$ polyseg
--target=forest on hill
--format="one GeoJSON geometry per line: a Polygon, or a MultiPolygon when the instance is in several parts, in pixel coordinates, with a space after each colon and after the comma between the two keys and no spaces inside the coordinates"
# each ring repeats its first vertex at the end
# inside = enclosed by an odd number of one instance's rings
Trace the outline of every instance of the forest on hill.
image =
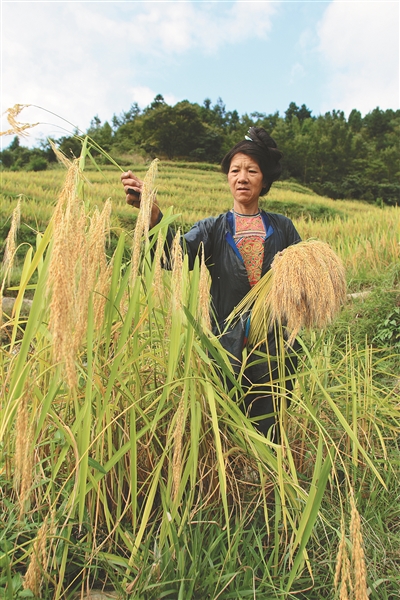
{"type": "MultiPolygon", "coordinates": [[[[344,112],[335,110],[315,117],[306,105],[298,106],[292,101],[282,117],[278,112],[271,114],[259,112],[241,115],[235,110],[228,112],[221,98],[214,104],[207,98],[202,105],[184,100],[170,106],[159,93],[144,110],[135,103],[125,112],[103,123],[96,115],[85,133],[79,132],[55,140],[66,156],[80,155],[82,135],[88,135],[120,164],[131,164],[133,156],[152,157],[198,162],[219,163],[230,147],[243,138],[250,126],[261,126],[271,133],[284,154],[282,179],[295,179],[316,192],[334,198],[360,199],[379,204],[400,205],[400,110],[376,108],[364,116],[354,108],[346,119],[344,112]]],[[[41,142],[38,148],[29,149],[20,144],[16,136],[9,146],[0,153],[0,168],[14,170],[44,170],[56,159],[49,142],[41,142]]]]}

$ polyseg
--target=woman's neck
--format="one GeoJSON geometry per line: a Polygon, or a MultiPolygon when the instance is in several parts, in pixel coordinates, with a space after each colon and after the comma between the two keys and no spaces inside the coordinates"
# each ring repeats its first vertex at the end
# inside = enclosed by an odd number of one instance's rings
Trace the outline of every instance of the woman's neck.
{"type": "Polygon", "coordinates": [[[260,210],[259,206],[258,201],[248,204],[243,204],[236,201],[234,201],[233,210],[237,213],[243,215],[253,215],[258,214],[260,210]]]}

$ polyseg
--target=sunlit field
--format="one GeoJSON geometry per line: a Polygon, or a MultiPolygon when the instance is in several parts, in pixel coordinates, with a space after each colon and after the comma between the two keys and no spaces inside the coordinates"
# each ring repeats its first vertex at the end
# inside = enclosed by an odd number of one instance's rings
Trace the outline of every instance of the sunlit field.
{"type": "MultiPolygon", "coordinates": [[[[15,297],[13,307],[4,311],[1,328],[0,377],[0,598],[72,599],[86,598],[91,588],[125,600],[229,600],[249,598],[319,600],[392,600],[400,596],[400,374],[400,209],[320,197],[295,182],[277,182],[262,203],[264,209],[289,215],[303,239],[316,238],[329,243],[344,263],[349,295],[338,318],[324,330],[301,331],[298,371],[291,406],[286,406],[283,374],[275,382],[276,401],[281,403],[279,444],[261,436],[240,409],[241,381],[234,378],[227,353],[208,329],[208,278],[200,256],[192,272],[176,247],[171,272],[160,267],[168,226],[185,230],[198,219],[230,209],[231,203],[227,182],[215,166],[165,162],[156,167],[141,164],[131,168],[156,188],[165,219],[149,233],[141,212],[126,205],[118,168],[86,169],[83,177],[76,165],[37,173],[1,172],[0,225],[4,241],[20,207],[21,227],[3,249],[2,295],[15,297]],[[23,300],[33,300],[25,311],[23,300]]],[[[251,351],[244,361],[256,359],[251,351]]]]}
{"type": "MultiPolygon", "coordinates": [[[[365,280],[365,271],[371,270],[374,275],[400,258],[399,234],[400,220],[398,208],[392,207],[381,208],[362,201],[334,200],[320,196],[294,182],[283,181],[275,183],[267,197],[262,200],[262,207],[272,212],[280,212],[292,218],[302,238],[316,237],[329,243],[340,255],[348,270],[350,288],[365,280]],[[361,278],[357,274],[359,269],[363,272],[361,278]]],[[[161,209],[172,206],[178,224],[185,230],[199,219],[229,210],[231,201],[226,179],[216,165],[201,165],[201,169],[189,163],[160,163],[156,185],[161,209]]],[[[41,172],[1,172],[0,208],[1,224],[4,237],[7,230],[6,225],[19,196],[22,200],[21,207],[22,222],[41,232],[50,219],[65,177],[64,171],[59,168],[41,172]]],[[[118,231],[121,225],[128,230],[133,227],[137,211],[126,205],[119,171],[113,167],[103,168],[102,172],[91,170],[86,172],[87,180],[84,200],[92,207],[97,206],[100,210],[108,198],[112,201],[111,225],[118,231]]],[[[146,173],[146,165],[132,166],[132,170],[140,176],[146,173]]]]}

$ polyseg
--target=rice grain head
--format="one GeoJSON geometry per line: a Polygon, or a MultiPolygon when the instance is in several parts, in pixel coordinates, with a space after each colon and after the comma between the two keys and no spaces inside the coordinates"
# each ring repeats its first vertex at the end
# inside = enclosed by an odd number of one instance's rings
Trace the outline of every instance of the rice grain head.
{"type": "Polygon", "coordinates": [[[94,236],[96,243],[91,244],[91,238],[89,234],[89,266],[93,262],[98,261],[98,267],[93,286],[95,292],[94,297],[94,318],[96,330],[98,329],[103,321],[104,311],[111,284],[112,270],[113,262],[107,260],[106,251],[106,244],[110,242],[110,230],[112,205],[110,200],[107,200],[101,213],[94,229],[94,236]]]}
{"type": "Polygon", "coordinates": [[[5,135],[10,135],[14,134],[20,136],[28,136],[26,130],[34,127],[39,124],[37,123],[32,124],[28,123],[22,123],[16,120],[17,118],[24,108],[29,107],[29,104],[15,104],[12,108],[8,108],[3,114],[7,114],[7,119],[10,126],[10,129],[6,131],[0,132],[0,136],[5,135]]]}
{"type": "Polygon", "coordinates": [[[87,260],[85,230],[86,224],[86,216],[83,204],[76,195],[76,188],[79,177],[79,169],[78,160],[73,160],[70,164],[63,189],[60,194],[53,217],[53,248],[49,267],[48,292],[52,296],[49,304],[50,312],[49,327],[53,337],[54,356],[57,361],[64,361],[68,384],[71,388],[76,384],[75,357],[79,335],[70,335],[78,327],[80,334],[82,330],[78,322],[77,316],[81,310],[83,300],[81,294],[87,271],[87,260]]]}
{"type": "Polygon", "coordinates": [[[153,293],[157,298],[161,307],[163,304],[164,296],[163,273],[162,263],[165,262],[164,257],[164,239],[161,231],[159,231],[154,257],[154,276],[152,282],[153,293]]]}
{"type": "Polygon", "coordinates": [[[142,211],[140,210],[136,221],[135,228],[133,236],[132,249],[131,269],[130,280],[132,287],[138,275],[140,263],[142,243],[143,235],[145,231],[145,219],[142,211]]]}
{"type": "Polygon", "coordinates": [[[29,424],[28,417],[27,398],[25,393],[20,400],[18,406],[16,420],[15,454],[14,457],[14,487],[17,492],[20,488],[25,459],[27,453],[26,449],[28,426],[29,424]]]}
{"type": "MultiPolygon", "coordinates": [[[[268,321],[270,328],[275,321],[284,326],[290,332],[288,344],[292,343],[302,327],[308,327],[322,328],[330,323],[338,312],[346,297],[346,289],[345,272],[342,262],[326,243],[315,240],[309,240],[292,245],[282,252],[277,254],[271,266],[272,273],[268,273],[254,286],[252,291],[253,297],[257,298],[252,311],[253,330],[260,331],[259,322],[268,321]]],[[[261,339],[255,337],[251,330],[250,340],[253,344],[261,339]]]]}
{"type": "Polygon", "coordinates": [[[33,545],[31,557],[29,565],[23,581],[23,588],[31,591],[35,596],[39,597],[40,595],[41,584],[47,569],[47,558],[46,551],[48,527],[48,518],[46,517],[38,532],[36,539],[33,545]]]}
{"type": "Polygon", "coordinates": [[[50,138],[49,142],[52,149],[58,161],[59,162],[64,165],[67,169],[69,169],[72,163],[72,162],[56,145],[50,138]]]}
{"type": "Polygon", "coordinates": [[[78,190],[82,177],[78,159],[68,160],[54,147],[58,157],[68,168],[64,185],[62,189],[52,218],[53,228],[53,241],[47,290],[51,297],[49,304],[50,313],[49,326],[53,339],[53,351],[55,360],[64,363],[67,382],[70,388],[75,387],[77,382],[76,369],[76,360],[81,343],[86,333],[89,301],[93,293],[94,316],[96,327],[100,326],[110,282],[110,271],[105,251],[106,241],[110,234],[111,201],[107,200],[102,211],[95,210],[88,224],[88,218],[83,201],[79,198],[78,190]]]}
{"type": "Polygon", "coordinates": [[[172,272],[171,281],[172,294],[171,303],[173,310],[180,310],[182,306],[182,280],[183,258],[183,253],[181,245],[181,232],[179,228],[173,240],[171,251],[172,272]]]}
{"type": "Polygon", "coordinates": [[[172,496],[174,502],[176,500],[181,479],[182,463],[182,443],[185,408],[183,394],[182,396],[177,411],[176,426],[173,435],[173,447],[174,445],[172,466],[173,474],[173,483],[172,496]]]}
{"type": "Polygon", "coordinates": [[[21,197],[19,197],[17,204],[13,211],[11,219],[10,229],[5,241],[5,246],[1,271],[4,275],[0,288],[0,327],[3,322],[3,314],[2,305],[4,288],[7,280],[9,286],[10,282],[11,273],[16,252],[16,236],[20,225],[21,207],[21,197]]]}
{"type": "Polygon", "coordinates": [[[33,447],[34,429],[34,424],[32,420],[30,422],[28,407],[30,397],[29,390],[25,390],[23,395],[19,402],[17,411],[16,424],[16,434],[14,464],[14,489],[18,492],[19,506],[19,519],[21,520],[27,507],[30,494],[32,487],[34,467],[34,451],[33,447]]]}
{"type": "Polygon", "coordinates": [[[143,239],[148,240],[149,226],[152,208],[156,196],[156,192],[154,185],[158,167],[158,159],[152,160],[152,162],[145,176],[141,193],[141,199],[139,211],[135,226],[132,247],[132,265],[130,278],[132,287],[139,272],[142,244],[143,239]]]}
{"type": "Polygon", "coordinates": [[[345,525],[343,519],[341,530],[341,537],[336,560],[336,566],[334,580],[334,588],[339,590],[339,600],[348,600],[348,588],[352,593],[351,569],[351,565],[347,549],[345,533],[345,525]]]}
{"type": "Polygon", "coordinates": [[[9,273],[12,268],[16,250],[16,239],[18,228],[19,230],[21,215],[21,197],[19,196],[17,204],[14,209],[12,214],[10,228],[7,236],[5,241],[5,245],[3,259],[3,271],[9,273]]]}
{"type": "Polygon", "coordinates": [[[321,328],[330,323],[344,301],[346,289],[344,267],[337,256],[326,243],[312,240],[291,246],[275,258],[272,264],[273,274],[273,282],[270,300],[273,318],[286,323],[289,330],[298,332],[301,327],[314,327],[321,328]]]}
{"type": "Polygon", "coordinates": [[[342,521],[342,526],[341,537],[340,541],[337,555],[336,560],[336,564],[334,580],[334,585],[335,589],[337,589],[340,579],[342,569],[343,561],[346,551],[345,533],[344,524],[342,521]]]}
{"type": "Polygon", "coordinates": [[[141,193],[140,211],[143,213],[144,221],[144,232],[146,237],[148,236],[152,207],[156,197],[155,182],[158,170],[158,159],[154,159],[151,164],[145,176],[141,193]]]}
{"type": "MultiPolygon", "coordinates": [[[[87,324],[88,305],[91,294],[95,292],[93,296],[94,316],[96,326],[100,325],[110,282],[110,272],[105,251],[106,241],[110,233],[111,202],[107,200],[101,213],[96,209],[90,220],[89,229],[85,235],[85,223],[83,223],[82,234],[82,244],[81,263],[76,305],[77,309],[74,347],[79,347],[86,332],[87,324]]],[[[86,223],[86,215],[84,217],[86,223]]]]}
{"type": "Polygon", "coordinates": [[[201,260],[200,267],[199,290],[199,317],[202,323],[204,328],[209,330],[211,329],[210,310],[210,282],[209,273],[205,263],[204,248],[202,244],[201,260]]]}
{"type": "Polygon", "coordinates": [[[361,529],[361,522],[359,513],[356,507],[353,495],[350,497],[351,505],[350,539],[352,543],[352,556],[353,574],[354,600],[368,600],[368,589],[366,575],[366,571],[365,556],[363,548],[363,541],[361,529]]]}

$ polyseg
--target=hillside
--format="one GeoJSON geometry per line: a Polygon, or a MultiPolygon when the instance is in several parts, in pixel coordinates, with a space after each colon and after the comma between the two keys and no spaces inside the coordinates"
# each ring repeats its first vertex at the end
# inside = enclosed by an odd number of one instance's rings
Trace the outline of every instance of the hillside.
{"type": "MultiPolygon", "coordinates": [[[[396,232],[400,231],[400,213],[397,207],[380,207],[366,202],[350,200],[335,200],[320,196],[296,182],[278,181],[273,186],[270,192],[262,201],[262,207],[267,211],[283,213],[293,219],[302,238],[317,237],[328,242],[340,253],[347,266],[351,280],[355,279],[354,273],[358,270],[357,257],[365,255],[369,248],[380,256],[384,256],[392,246],[396,249],[396,232]]],[[[178,224],[184,231],[199,219],[226,211],[231,207],[230,193],[224,176],[215,165],[205,164],[166,162],[159,163],[159,173],[157,181],[158,197],[161,209],[173,205],[178,224]]],[[[35,232],[44,230],[49,221],[65,176],[64,168],[56,168],[47,171],[37,172],[3,172],[0,196],[0,236],[3,241],[9,231],[10,217],[19,197],[21,197],[21,228],[18,237],[19,242],[35,243],[35,232]]],[[[90,184],[85,189],[85,200],[91,205],[101,208],[109,197],[112,202],[112,224],[116,238],[121,227],[132,230],[137,211],[126,205],[119,172],[114,166],[99,171],[89,170],[84,173],[90,184]]],[[[143,176],[148,165],[142,163],[132,166],[132,171],[143,176]]]]}

